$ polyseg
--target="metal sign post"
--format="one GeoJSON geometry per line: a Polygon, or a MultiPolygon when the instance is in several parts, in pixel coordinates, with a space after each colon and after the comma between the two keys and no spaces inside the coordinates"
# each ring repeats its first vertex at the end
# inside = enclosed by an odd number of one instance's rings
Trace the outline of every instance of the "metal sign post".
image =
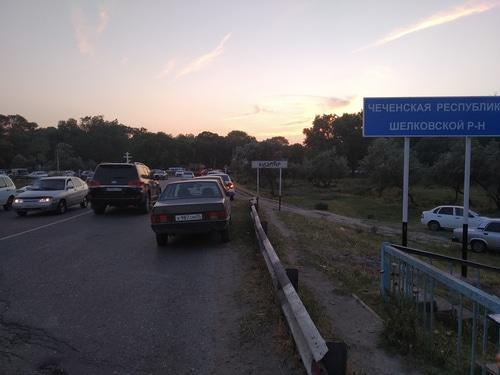
{"type": "Polygon", "coordinates": [[[259,185],[260,187],[259,180],[259,174],[260,168],[257,167],[257,207],[258,209],[259,197],[259,185]]]}
{"type": "Polygon", "coordinates": [[[279,171],[279,212],[281,209],[281,205],[282,187],[282,168],[280,168],[279,171]]]}
{"type": "Polygon", "coordinates": [[[404,157],[403,180],[403,196],[402,219],[402,245],[407,247],[407,237],[408,215],[408,205],[409,183],[409,169],[410,147],[410,138],[405,136],[404,141],[404,157]]]}
{"type": "MultiPolygon", "coordinates": [[[[468,239],[468,230],[469,214],[470,180],[471,149],[471,138],[466,136],[465,141],[465,154],[464,177],[464,200],[463,207],[464,205],[463,216],[463,221],[462,254],[462,259],[467,261],[468,239]]],[[[462,277],[467,277],[467,265],[462,265],[461,271],[462,277]]]]}

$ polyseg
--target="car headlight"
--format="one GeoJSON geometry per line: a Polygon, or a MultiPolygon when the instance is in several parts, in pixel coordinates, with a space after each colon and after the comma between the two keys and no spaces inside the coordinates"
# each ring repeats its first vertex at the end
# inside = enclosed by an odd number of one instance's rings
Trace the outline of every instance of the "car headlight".
{"type": "Polygon", "coordinates": [[[14,203],[23,203],[23,199],[17,198],[14,200],[14,203]]]}
{"type": "Polygon", "coordinates": [[[40,198],[39,201],[41,203],[49,203],[53,200],[52,199],[51,197],[42,197],[44,198],[40,198]]]}

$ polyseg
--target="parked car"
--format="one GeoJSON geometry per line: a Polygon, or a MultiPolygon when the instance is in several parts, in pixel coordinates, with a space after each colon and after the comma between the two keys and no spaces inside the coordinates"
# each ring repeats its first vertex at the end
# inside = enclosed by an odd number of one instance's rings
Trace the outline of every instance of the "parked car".
{"type": "Polygon", "coordinates": [[[30,173],[29,172],[28,177],[48,177],[48,172],[44,171],[34,171],[30,173]]]}
{"type": "Polygon", "coordinates": [[[218,182],[221,186],[225,192],[225,194],[231,199],[229,200],[234,200],[234,191],[231,190],[226,184],[221,176],[217,175],[206,175],[202,176],[196,177],[196,179],[214,180],[218,182]]]}
{"type": "Polygon", "coordinates": [[[174,176],[177,177],[182,177],[182,176],[184,172],[182,169],[182,171],[180,170],[176,170],[174,176]]]}
{"type": "Polygon", "coordinates": [[[93,177],[94,172],[90,170],[85,170],[80,173],[80,178],[86,181],[88,179],[93,177]]]}
{"type": "Polygon", "coordinates": [[[211,170],[207,172],[207,175],[220,174],[224,172],[220,170],[219,170],[211,170]]]}
{"type": "Polygon", "coordinates": [[[11,168],[11,173],[12,177],[18,177],[27,176],[29,173],[27,169],[25,168],[13,168],[12,170],[11,168]]]}
{"type": "Polygon", "coordinates": [[[232,193],[234,197],[235,191],[235,185],[228,174],[222,173],[219,173],[215,174],[211,174],[215,176],[220,176],[223,180],[225,184],[232,193]]]}
{"type": "MultiPolygon", "coordinates": [[[[421,223],[427,226],[431,230],[436,231],[442,228],[445,229],[453,229],[461,227],[463,224],[463,206],[438,206],[431,210],[422,212],[421,223]]],[[[470,210],[469,213],[469,227],[476,227],[484,218],[475,212],[470,210]]]]}
{"type": "Polygon", "coordinates": [[[229,231],[231,215],[231,208],[229,200],[224,190],[217,181],[199,179],[194,179],[187,181],[178,181],[167,184],[159,200],[153,208],[151,218],[151,226],[156,236],[158,246],[168,245],[168,236],[180,234],[219,232],[222,242],[229,242],[229,231]]]}
{"type": "Polygon", "coordinates": [[[89,198],[93,210],[95,214],[103,214],[107,206],[123,207],[134,206],[140,208],[143,213],[149,213],[153,204],[159,197],[161,190],[158,182],[151,178],[150,170],[146,165],[136,162],[134,163],[102,163],[97,166],[93,178],[88,182],[89,186],[89,198]]]}
{"type": "Polygon", "coordinates": [[[61,214],[65,213],[68,207],[79,204],[84,209],[87,205],[88,185],[78,177],[47,177],[41,178],[37,184],[33,186],[28,190],[17,195],[13,202],[12,206],[19,216],[24,216],[30,211],[55,211],[61,214]]]}
{"type": "Polygon", "coordinates": [[[76,176],[76,173],[74,171],[70,170],[66,170],[62,172],[62,175],[65,176],[76,176]]]}
{"type": "Polygon", "coordinates": [[[225,191],[227,196],[229,196],[231,201],[234,200],[235,192],[235,190],[225,183],[224,178],[220,175],[203,175],[205,176],[196,177],[196,179],[200,179],[215,180],[218,182],[225,191]]]}
{"type": "MultiPolygon", "coordinates": [[[[475,252],[483,252],[487,250],[500,251],[500,219],[484,219],[478,226],[477,228],[469,228],[468,233],[468,244],[470,244],[471,250],[475,252]]],[[[458,228],[453,231],[452,241],[463,243],[463,228],[458,228]]]]}
{"type": "Polygon", "coordinates": [[[184,171],[181,178],[184,179],[193,179],[194,177],[194,173],[191,171],[184,171]]]}
{"type": "Polygon", "coordinates": [[[14,200],[17,193],[16,188],[12,180],[6,175],[0,175],[0,205],[2,205],[5,211],[9,211],[11,208],[14,200]]]}
{"type": "Polygon", "coordinates": [[[168,175],[166,172],[166,171],[159,169],[153,169],[151,172],[154,179],[159,180],[163,180],[168,179],[168,175]]]}

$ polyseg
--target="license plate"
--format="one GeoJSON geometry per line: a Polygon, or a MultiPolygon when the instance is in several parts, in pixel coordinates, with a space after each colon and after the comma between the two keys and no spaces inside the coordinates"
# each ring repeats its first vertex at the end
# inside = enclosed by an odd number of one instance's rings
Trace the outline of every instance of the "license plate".
{"type": "Polygon", "coordinates": [[[111,193],[111,191],[115,192],[122,191],[122,188],[106,188],[106,191],[110,191],[111,193]]]}
{"type": "Polygon", "coordinates": [[[189,214],[185,215],[176,215],[175,218],[176,221],[188,221],[201,220],[202,218],[202,214],[189,214]]]}

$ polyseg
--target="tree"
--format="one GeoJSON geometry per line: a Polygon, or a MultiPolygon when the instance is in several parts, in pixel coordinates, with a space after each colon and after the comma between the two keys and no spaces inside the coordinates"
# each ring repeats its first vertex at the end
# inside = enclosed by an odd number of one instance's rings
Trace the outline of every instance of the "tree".
{"type": "Polygon", "coordinates": [[[360,161],[366,154],[369,143],[369,139],[363,137],[362,130],[362,112],[352,114],[345,113],[341,116],[333,115],[316,116],[313,122],[313,127],[302,130],[306,137],[304,141],[305,148],[312,154],[317,154],[335,147],[337,154],[345,157],[348,163],[352,176],[358,167],[360,161]]]}
{"type": "Polygon", "coordinates": [[[346,158],[337,154],[335,149],[331,149],[320,153],[310,160],[307,164],[308,176],[310,180],[315,186],[326,187],[330,186],[334,180],[344,177],[348,174],[349,170],[346,158]]]}
{"type": "MultiPolygon", "coordinates": [[[[362,169],[367,175],[372,185],[375,189],[380,197],[384,190],[391,187],[397,187],[402,188],[403,172],[403,146],[397,141],[392,139],[378,138],[369,146],[367,154],[361,162],[360,165],[362,169]]],[[[414,152],[410,154],[410,181],[414,183],[419,180],[421,171],[421,166],[414,152]]],[[[411,194],[409,196],[413,204],[416,204],[411,194]]]]}
{"type": "Polygon", "coordinates": [[[497,140],[492,139],[485,145],[481,145],[480,142],[474,142],[472,153],[472,180],[483,189],[491,200],[494,202],[498,210],[500,210],[500,148],[497,140]]]}

